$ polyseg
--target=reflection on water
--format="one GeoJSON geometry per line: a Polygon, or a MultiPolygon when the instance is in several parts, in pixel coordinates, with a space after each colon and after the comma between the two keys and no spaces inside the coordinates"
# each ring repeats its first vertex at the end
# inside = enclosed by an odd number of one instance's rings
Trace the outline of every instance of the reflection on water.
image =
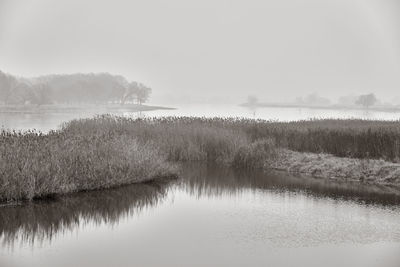
{"type": "Polygon", "coordinates": [[[166,195],[167,184],[171,181],[158,181],[156,182],[144,183],[126,186],[108,190],[72,194],[53,199],[31,202],[33,203],[21,203],[17,205],[0,207],[0,235],[4,245],[9,245],[13,246],[16,240],[33,245],[36,241],[52,240],[57,234],[73,230],[76,228],[82,227],[89,223],[97,225],[104,223],[110,225],[118,224],[120,219],[131,216],[148,207],[156,206],[166,195]]]}
{"type": "Polygon", "coordinates": [[[265,194],[271,193],[286,196],[301,194],[313,201],[323,198],[340,201],[348,201],[363,205],[369,205],[387,207],[397,209],[400,205],[400,193],[399,189],[384,186],[334,181],[305,177],[298,177],[278,172],[265,173],[258,171],[242,171],[215,165],[194,163],[183,165],[182,179],[175,181],[157,181],[149,183],[138,184],[107,190],[73,194],[51,199],[0,207],[0,235],[4,242],[11,243],[16,239],[31,243],[45,239],[51,240],[55,234],[83,226],[88,223],[116,225],[121,218],[129,217],[145,208],[157,206],[165,197],[169,189],[173,192],[183,190],[195,199],[216,197],[226,198],[248,194],[254,194],[259,190],[266,190],[265,194]]]}
{"type": "Polygon", "coordinates": [[[379,266],[390,258],[392,263],[399,264],[400,234],[400,195],[398,189],[379,186],[369,186],[357,183],[349,183],[302,177],[291,176],[281,173],[243,172],[215,165],[199,164],[185,164],[180,179],[139,184],[109,190],[72,194],[51,200],[0,208],[0,230],[3,250],[0,249],[0,265],[5,263],[17,266],[127,266],[174,266],[178,265],[217,266],[269,265],[274,266],[321,266],[342,266],[351,262],[352,266],[379,266]],[[288,252],[293,256],[288,260],[288,252]]]}
{"type": "Polygon", "coordinates": [[[301,193],[310,197],[319,198],[328,198],[338,200],[344,200],[356,202],[360,204],[365,204],[397,207],[400,206],[400,188],[378,185],[365,184],[357,182],[350,182],[331,180],[302,176],[303,177],[296,176],[282,172],[272,172],[266,173],[258,171],[239,170],[212,165],[203,165],[200,169],[198,164],[186,164],[183,170],[185,180],[182,180],[182,185],[191,195],[204,196],[215,196],[229,194],[239,194],[245,190],[249,189],[254,190],[268,190],[272,192],[286,192],[301,193]]]}

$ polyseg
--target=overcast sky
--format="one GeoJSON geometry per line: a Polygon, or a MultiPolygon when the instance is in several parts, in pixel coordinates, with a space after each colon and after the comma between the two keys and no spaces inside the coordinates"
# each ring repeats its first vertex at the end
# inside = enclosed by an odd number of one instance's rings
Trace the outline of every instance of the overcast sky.
{"type": "Polygon", "coordinates": [[[220,97],[229,101],[244,99],[250,94],[258,95],[260,99],[280,101],[293,99],[297,95],[314,92],[331,97],[353,93],[374,92],[379,96],[390,100],[395,95],[400,96],[400,0],[281,0],[271,1],[197,0],[134,1],[32,0],[0,0],[0,69],[11,74],[26,76],[34,76],[53,73],[106,72],[123,75],[129,79],[142,82],[153,88],[155,99],[167,95],[197,98],[220,97]]]}

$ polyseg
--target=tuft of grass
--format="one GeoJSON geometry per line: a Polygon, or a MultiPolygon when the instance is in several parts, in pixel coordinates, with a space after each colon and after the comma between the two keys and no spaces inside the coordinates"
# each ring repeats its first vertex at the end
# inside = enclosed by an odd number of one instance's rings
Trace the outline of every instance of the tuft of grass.
{"type": "Polygon", "coordinates": [[[264,140],[259,140],[248,145],[240,148],[236,154],[232,163],[232,165],[236,168],[252,169],[263,168],[265,167],[265,165],[277,158],[277,149],[275,143],[272,139],[262,139],[264,140]]]}

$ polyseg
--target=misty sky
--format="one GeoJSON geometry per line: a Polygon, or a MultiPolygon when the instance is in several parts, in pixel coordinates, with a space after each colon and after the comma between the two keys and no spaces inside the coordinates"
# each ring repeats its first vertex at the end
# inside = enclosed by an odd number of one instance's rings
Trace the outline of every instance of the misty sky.
{"type": "Polygon", "coordinates": [[[34,76],[53,73],[106,72],[123,75],[129,79],[142,82],[153,88],[154,102],[164,96],[179,97],[183,100],[216,98],[231,101],[245,100],[248,94],[254,94],[264,101],[288,101],[302,94],[315,92],[331,97],[354,93],[375,92],[379,97],[389,99],[400,95],[400,0],[291,0],[261,1],[205,0],[198,1],[180,0],[157,1],[149,0],[144,1],[20,0],[0,0],[0,69],[11,74],[26,76],[34,76]]]}

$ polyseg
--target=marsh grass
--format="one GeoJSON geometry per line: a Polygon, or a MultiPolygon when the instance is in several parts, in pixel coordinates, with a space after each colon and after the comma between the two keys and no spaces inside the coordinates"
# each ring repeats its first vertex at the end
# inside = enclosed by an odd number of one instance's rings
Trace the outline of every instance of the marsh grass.
{"type": "Polygon", "coordinates": [[[268,164],[276,159],[277,155],[277,149],[274,140],[270,139],[262,139],[264,140],[259,140],[252,143],[246,146],[240,148],[235,155],[233,162],[233,167],[241,169],[253,169],[264,168],[266,164],[268,164]]]}
{"type": "MultiPolygon", "coordinates": [[[[326,153],[341,157],[381,159],[394,162],[400,161],[400,121],[378,121],[354,119],[331,119],[288,122],[279,122],[238,118],[212,118],[178,117],[151,118],[143,119],[118,118],[106,115],[94,119],[76,120],[65,124],[63,129],[68,132],[95,132],[110,131],[134,133],[140,140],[159,139],[171,140],[173,144],[167,144],[170,150],[174,149],[175,143],[184,142],[181,138],[185,138],[185,142],[194,143],[196,138],[204,138],[215,141],[220,138],[225,139],[234,134],[243,141],[235,141],[235,144],[252,142],[264,139],[273,139],[277,146],[301,152],[326,153]]],[[[214,146],[207,150],[212,151],[214,146]]],[[[175,152],[180,155],[179,151],[175,152]]]]}
{"type": "Polygon", "coordinates": [[[259,120],[241,119],[178,117],[135,119],[105,115],[93,118],[76,120],[63,124],[59,130],[45,134],[29,131],[24,133],[4,131],[0,134],[0,199],[4,201],[33,198],[78,191],[105,188],[179,174],[175,163],[186,161],[216,162],[248,169],[264,167],[266,162],[275,160],[277,148],[288,148],[295,151],[332,154],[337,156],[364,159],[382,159],[390,161],[400,161],[400,122],[365,121],[361,120],[315,120],[284,123],[259,120]]]}
{"type": "Polygon", "coordinates": [[[0,137],[0,199],[4,201],[25,199],[30,200],[34,198],[46,197],[50,195],[112,187],[136,182],[140,182],[160,177],[176,175],[176,167],[167,161],[158,151],[149,144],[139,144],[133,137],[124,135],[73,135],[69,136],[61,132],[53,132],[48,135],[44,135],[30,132],[26,134],[3,132],[0,137]]]}

